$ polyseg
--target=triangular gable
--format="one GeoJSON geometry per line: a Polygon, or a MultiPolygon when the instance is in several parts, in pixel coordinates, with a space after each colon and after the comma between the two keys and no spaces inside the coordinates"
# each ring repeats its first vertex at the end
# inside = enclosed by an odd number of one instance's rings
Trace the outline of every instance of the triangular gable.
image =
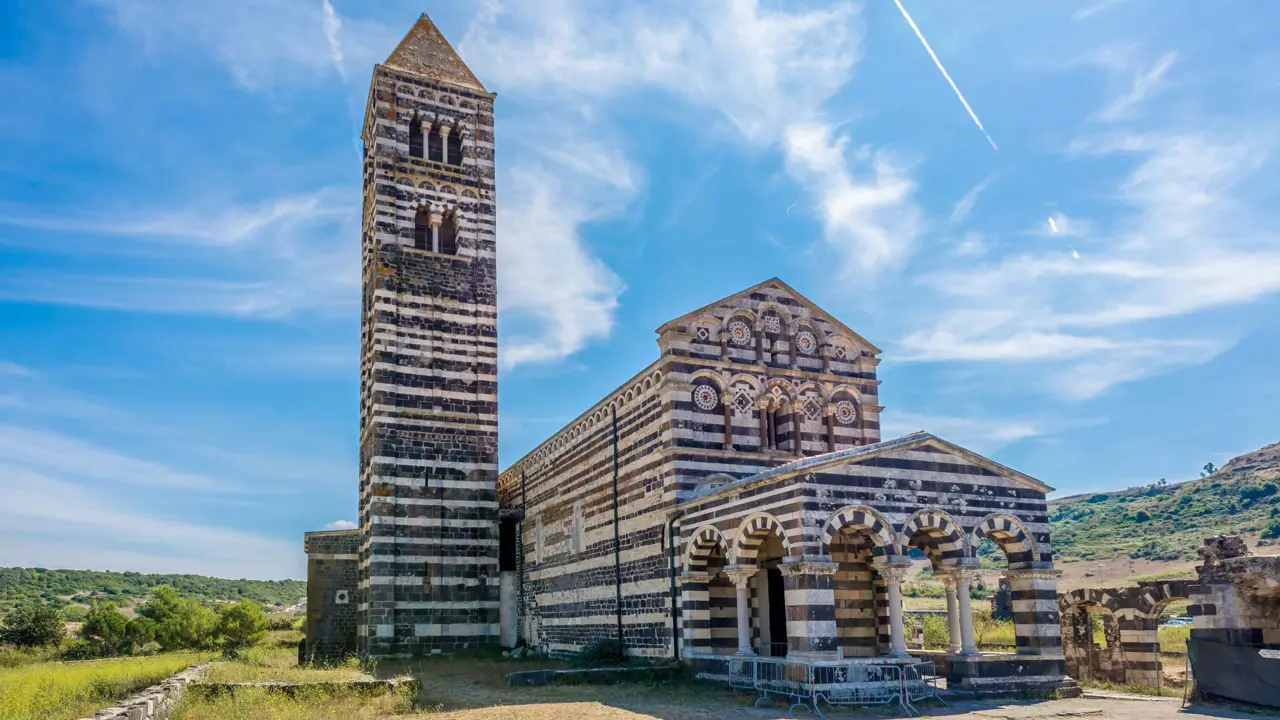
{"type": "Polygon", "coordinates": [[[738,299],[770,287],[786,292],[805,307],[814,316],[822,318],[840,329],[844,333],[874,354],[878,355],[882,352],[880,349],[816,304],[777,277],[774,277],[743,290],[710,303],[663,324],[656,332],[660,334],[677,326],[685,324],[707,313],[712,309],[729,304],[738,299]]]}
{"type": "Polygon", "coordinates": [[[950,460],[959,464],[967,464],[981,469],[985,475],[992,477],[1001,477],[1015,481],[1029,488],[1046,493],[1052,492],[1052,488],[1038,480],[960,446],[927,433],[917,433],[923,436],[918,442],[910,443],[878,453],[873,457],[849,461],[855,464],[875,465],[880,461],[899,459],[904,457],[908,452],[924,451],[938,456],[937,462],[945,464],[950,460]]]}
{"type": "Polygon", "coordinates": [[[877,458],[890,458],[896,454],[925,448],[956,456],[971,464],[1045,494],[1053,492],[1053,488],[1036,479],[926,432],[919,431],[908,435],[868,445],[857,446],[821,455],[808,457],[702,492],[696,492],[684,502],[697,500],[713,495],[738,491],[747,486],[775,482],[837,465],[865,463],[872,465],[877,458]]]}
{"type": "Polygon", "coordinates": [[[439,81],[486,93],[485,88],[462,60],[448,41],[428,16],[424,13],[396,47],[384,64],[388,66],[439,81]]]}

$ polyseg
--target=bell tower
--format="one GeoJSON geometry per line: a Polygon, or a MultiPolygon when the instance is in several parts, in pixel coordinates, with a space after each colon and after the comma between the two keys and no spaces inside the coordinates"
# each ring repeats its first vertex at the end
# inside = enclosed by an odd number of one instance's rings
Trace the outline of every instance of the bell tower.
{"type": "Polygon", "coordinates": [[[444,653],[498,642],[497,359],[497,304],[493,94],[485,89],[425,13],[382,65],[375,66],[363,126],[363,180],[359,516],[355,640],[362,657],[382,657],[444,653]]]}

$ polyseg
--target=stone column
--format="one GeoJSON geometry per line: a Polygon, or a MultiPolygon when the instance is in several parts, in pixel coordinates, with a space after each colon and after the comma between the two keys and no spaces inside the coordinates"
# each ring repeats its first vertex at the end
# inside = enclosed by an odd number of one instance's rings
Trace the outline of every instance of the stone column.
{"type": "Polygon", "coordinates": [[[437,209],[432,209],[429,216],[429,222],[431,233],[431,251],[437,253],[440,251],[439,240],[439,229],[443,219],[443,213],[437,209]]]}
{"type": "Polygon", "coordinates": [[[727,391],[721,394],[721,402],[723,410],[724,432],[724,450],[733,450],[732,408],[729,399],[729,393],[727,391]]]}
{"type": "Polygon", "coordinates": [[[767,398],[762,398],[757,403],[760,437],[760,450],[765,451],[769,449],[769,435],[768,428],[769,402],[767,398]]]}
{"type": "Polygon", "coordinates": [[[757,364],[765,364],[764,351],[764,334],[763,325],[758,323],[760,326],[755,329],[757,364]]]}
{"type": "Polygon", "coordinates": [[[682,619],[683,655],[711,652],[711,634],[709,588],[711,574],[706,572],[686,572],[681,575],[682,591],[682,619]]]}
{"type": "Polygon", "coordinates": [[[757,567],[749,566],[729,566],[724,571],[736,588],[736,598],[738,643],[737,655],[752,655],[750,621],[750,581],[758,571],[757,567]]]}
{"type": "Polygon", "coordinates": [[[1055,655],[1062,652],[1061,621],[1057,597],[1057,581],[1062,572],[1052,568],[1049,563],[1030,563],[1034,565],[1050,566],[1006,571],[1006,576],[1009,580],[1015,633],[1017,640],[1017,653],[1021,655],[1055,655]]]}
{"type": "Polygon", "coordinates": [[[767,414],[768,420],[769,436],[769,450],[777,450],[777,424],[776,409],[772,403],[767,414]]]}
{"type": "Polygon", "coordinates": [[[830,373],[830,355],[831,345],[821,346],[820,351],[822,359],[822,372],[826,373],[830,373]]]}
{"type": "Polygon", "coordinates": [[[788,637],[788,659],[801,660],[829,660],[838,658],[836,621],[835,617],[834,580],[838,567],[837,563],[825,560],[790,560],[779,565],[783,577],[788,637]]]}
{"type": "Polygon", "coordinates": [[[828,453],[836,451],[835,434],[835,422],[834,420],[835,408],[833,404],[828,404],[824,410],[826,430],[827,446],[828,453]]]}
{"type": "Polygon", "coordinates": [[[798,457],[803,455],[802,443],[801,412],[798,404],[798,400],[793,400],[791,405],[792,415],[792,434],[793,454],[798,457]]]}
{"type": "Polygon", "coordinates": [[[972,568],[959,568],[952,571],[956,589],[960,628],[961,646],[959,654],[965,656],[974,656],[979,654],[975,642],[970,592],[971,581],[976,576],[976,570],[972,568]]]}
{"type": "Polygon", "coordinates": [[[796,341],[797,330],[793,324],[789,329],[789,335],[788,340],[789,344],[788,357],[789,359],[788,366],[795,369],[798,365],[798,351],[796,341]]]}
{"type": "Polygon", "coordinates": [[[905,657],[909,655],[906,645],[902,602],[901,585],[910,567],[910,561],[906,558],[892,559],[874,567],[880,573],[886,584],[890,632],[890,646],[889,657],[905,657]]]}
{"type": "Polygon", "coordinates": [[[728,335],[724,328],[722,328],[718,331],[720,350],[720,358],[722,361],[728,359],[728,335]]]}
{"type": "Polygon", "coordinates": [[[949,635],[948,652],[954,654],[959,653],[961,649],[961,634],[957,595],[956,582],[954,578],[948,574],[944,574],[939,576],[945,586],[949,629],[949,635]]]}
{"type": "Polygon", "coordinates": [[[441,124],[439,129],[441,138],[441,163],[448,164],[449,157],[448,146],[448,137],[451,129],[449,125],[441,124]]]}

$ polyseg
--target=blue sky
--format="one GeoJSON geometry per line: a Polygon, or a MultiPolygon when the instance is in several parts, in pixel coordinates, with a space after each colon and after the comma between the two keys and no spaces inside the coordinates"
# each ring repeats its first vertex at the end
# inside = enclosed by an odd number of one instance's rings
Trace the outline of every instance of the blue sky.
{"type": "Polygon", "coordinates": [[[1280,263],[1276,198],[1280,49],[1272,41],[1280,10],[1265,0],[1217,4],[1169,0],[1059,2],[902,0],[998,149],[989,144],[893,2],[609,1],[563,0],[413,3],[336,0],[4,0],[0,37],[0,451],[0,564],[301,578],[301,532],[355,519],[358,346],[359,132],[369,75],[425,8],[498,99],[501,462],[507,465],[655,357],[655,327],[689,310],[776,274],[884,349],[881,373],[886,437],[924,428],[1071,492],[1190,478],[1201,467],[1279,439],[1280,263]]]}

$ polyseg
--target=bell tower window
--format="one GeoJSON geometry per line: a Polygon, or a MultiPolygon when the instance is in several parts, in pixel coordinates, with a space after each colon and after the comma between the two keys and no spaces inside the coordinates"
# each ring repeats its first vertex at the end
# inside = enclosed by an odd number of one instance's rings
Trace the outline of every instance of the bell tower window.
{"type": "Polygon", "coordinates": [[[462,139],[460,130],[456,127],[449,135],[447,139],[447,156],[446,163],[453,165],[462,165],[462,139]]]}
{"type": "Polygon", "coordinates": [[[432,126],[429,131],[428,136],[428,160],[437,161],[443,161],[443,139],[439,126],[432,126]]]}
{"type": "Polygon", "coordinates": [[[421,250],[431,250],[431,242],[430,215],[428,209],[424,206],[420,206],[415,214],[414,223],[414,248],[421,250]]]}
{"type": "Polygon", "coordinates": [[[423,158],[423,129],[421,120],[415,115],[409,126],[409,153],[411,158],[423,158]]]}
{"type": "Polygon", "coordinates": [[[453,255],[457,254],[458,223],[456,211],[447,214],[441,223],[440,232],[440,243],[438,252],[444,254],[453,255]]]}

